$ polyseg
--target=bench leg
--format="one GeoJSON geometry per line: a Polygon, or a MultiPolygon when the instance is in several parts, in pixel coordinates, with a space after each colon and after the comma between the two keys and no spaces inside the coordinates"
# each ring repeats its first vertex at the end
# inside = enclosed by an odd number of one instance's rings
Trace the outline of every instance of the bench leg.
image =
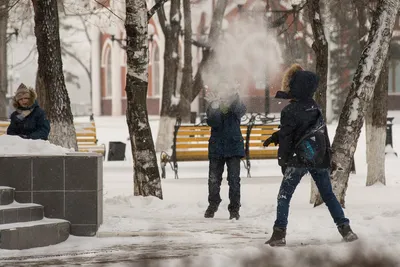
{"type": "Polygon", "coordinates": [[[175,164],[174,169],[173,167],[175,174],[175,179],[179,179],[178,174],[178,166],[179,165],[175,164]]]}
{"type": "Polygon", "coordinates": [[[166,174],[165,167],[167,165],[163,162],[161,162],[161,175],[162,179],[165,179],[166,174]]]}
{"type": "Polygon", "coordinates": [[[250,178],[251,178],[251,172],[250,174],[251,164],[249,160],[244,161],[246,160],[242,160],[242,161],[244,165],[244,167],[247,171],[247,177],[250,178]]]}

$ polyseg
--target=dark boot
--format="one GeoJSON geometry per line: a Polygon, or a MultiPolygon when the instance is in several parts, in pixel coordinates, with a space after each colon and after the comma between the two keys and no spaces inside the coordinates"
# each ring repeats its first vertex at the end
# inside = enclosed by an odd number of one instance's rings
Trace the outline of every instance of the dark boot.
{"type": "Polygon", "coordinates": [[[350,242],[354,241],[358,239],[358,237],[352,230],[350,226],[351,225],[346,224],[344,225],[338,226],[338,229],[343,238],[344,241],[346,242],[350,242]]]}
{"type": "Polygon", "coordinates": [[[286,238],[285,240],[286,234],[286,228],[273,227],[273,233],[271,237],[268,241],[265,242],[265,244],[268,244],[273,247],[276,246],[285,246],[286,244],[286,238]]]}
{"type": "Polygon", "coordinates": [[[216,213],[218,209],[218,205],[209,205],[204,215],[205,218],[213,218],[215,213],[215,211],[216,213]]]}
{"type": "Polygon", "coordinates": [[[230,211],[230,218],[229,218],[230,220],[234,219],[239,220],[240,216],[239,211],[230,211]]]}

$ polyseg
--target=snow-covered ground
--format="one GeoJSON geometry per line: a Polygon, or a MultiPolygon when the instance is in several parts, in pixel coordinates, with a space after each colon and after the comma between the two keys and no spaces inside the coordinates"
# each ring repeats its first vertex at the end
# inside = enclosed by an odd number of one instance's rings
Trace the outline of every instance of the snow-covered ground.
{"type": "MultiPolygon", "coordinates": [[[[0,265],[15,263],[30,265],[34,263],[45,262],[56,264],[78,262],[109,263],[105,266],[124,266],[123,262],[147,258],[163,258],[163,266],[179,266],[176,257],[190,256],[205,260],[208,266],[239,266],[237,258],[245,255],[249,257],[257,255],[262,252],[277,252],[291,267],[296,264],[288,262],[300,251],[309,253],[322,251],[331,253],[335,259],[344,260],[354,249],[362,247],[364,253],[375,252],[380,255],[386,253],[397,257],[400,252],[400,178],[399,172],[400,158],[393,156],[387,156],[386,167],[387,186],[379,185],[366,188],[365,135],[362,131],[355,157],[357,174],[351,176],[347,193],[345,214],[350,218],[353,230],[359,235],[360,241],[349,244],[340,243],[341,238],[325,206],[314,208],[309,204],[310,184],[310,177],[306,176],[298,187],[291,203],[287,240],[288,247],[272,249],[264,244],[271,232],[276,210],[276,198],[281,178],[280,169],[275,160],[252,161],[252,178],[246,178],[245,168],[242,168],[242,200],[241,217],[239,221],[228,221],[228,186],[225,178],[221,194],[223,201],[214,219],[205,219],[203,215],[207,205],[207,184],[208,162],[188,162],[179,164],[179,179],[175,181],[172,170],[167,165],[167,179],[162,180],[164,200],[151,197],[133,197],[132,164],[129,144],[127,144],[127,160],[122,162],[104,162],[104,224],[99,228],[98,237],[71,237],[65,242],[55,246],[19,251],[0,250],[0,265]],[[120,265],[113,265],[120,261],[120,265]]],[[[97,117],[96,121],[99,143],[107,143],[111,141],[127,142],[128,133],[125,117],[97,117]]],[[[393,128],[394,150],[400,155],[400,112],[392,112],[388,115],[396,117],[393,128]]],[[[151,117],[150,122],[154,138],[158,131],[158,117],[151,117]]],[[[329,129],[332,140],[336,125],[330,125],[329,129]]],[[[195,266],[206,266],[204,263],[195,266]]]]}

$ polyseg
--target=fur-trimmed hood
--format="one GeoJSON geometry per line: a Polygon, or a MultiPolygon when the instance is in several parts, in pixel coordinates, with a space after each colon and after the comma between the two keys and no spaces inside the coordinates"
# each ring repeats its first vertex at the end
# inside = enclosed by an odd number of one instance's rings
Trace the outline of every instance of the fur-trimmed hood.
{"type": "Polygon", "coordinates": [[[20,100],[24,94],[29,93],[30,95],[30,102],[28,106],[30,107],[34,105],[36,103],[37,95],[34,89],[33,88],[29,88],[27,87],[22,83],[18,88],[13,99],[13,105],[16,109],[19,107],[18,100],[20,100]]]}
{"type": "Polygon", "coordinates": [[[276,98],[291,99],[297,99],[299,100],[312,98],[314,93],[317,89],[319,80],[318,76],[314,73],[309,71],[305,71],[299,64],[294,64],[286,70],[282,80],[281,90],[276,93],[276,98]]]}
{"type": "Polygon", "coordinates": [[[285,72],[282,79],[282,82],[280,91],[286,92],[287,94],[290,90],[290,86],[289,88],[291,78],[292,78],[295,72],[303,70],[303,69],[299,64],[295,63],[296,64],[292,64],[285,72]]]}

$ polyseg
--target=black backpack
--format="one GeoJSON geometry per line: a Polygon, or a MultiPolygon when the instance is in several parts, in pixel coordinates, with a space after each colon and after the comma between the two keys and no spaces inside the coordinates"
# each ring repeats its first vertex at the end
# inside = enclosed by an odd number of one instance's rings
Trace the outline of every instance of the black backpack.
{"type": "Polygon", "coordinates": [[[301,162],[310,167],[313,167],[323,162],[327,149],[326,131],[327,131],[326,125],[321,112],[319,109],[319,115],[315,124],[307,130],[300,140],[296,143],[295,148],[295,155],[299,158],[301,162]]]}

